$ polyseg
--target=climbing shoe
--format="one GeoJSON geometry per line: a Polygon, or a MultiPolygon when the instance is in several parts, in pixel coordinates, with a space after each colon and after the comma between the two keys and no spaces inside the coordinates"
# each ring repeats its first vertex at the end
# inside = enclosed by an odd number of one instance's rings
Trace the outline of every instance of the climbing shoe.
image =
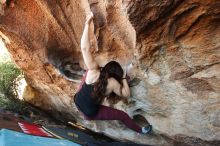
{"type": "Polygon", "coordinates": [[[145,127],[142,127],[142,134],[149,134],[152,130],[152,125],[149,125],[145,127]]]}

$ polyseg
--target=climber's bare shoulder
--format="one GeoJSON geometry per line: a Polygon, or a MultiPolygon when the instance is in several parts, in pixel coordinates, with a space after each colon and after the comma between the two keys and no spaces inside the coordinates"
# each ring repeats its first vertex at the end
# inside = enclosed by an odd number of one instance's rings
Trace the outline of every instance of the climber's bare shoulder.
{"type": "Polygon", "coordinates": [[[85,64],[87,68],[88,72],[87,71],[86,82],[87,84],[91,84],[97,81],[99,77],[100,73],[99,69],[99,65],[98,64],[92,55],[89,50],[87,51],[82,51],[85,64]]]}
{"type": "Polygon", "coordinates": [[[89,69],[87,73],[86,80],[85,79],[86,84],[93,84],[94,83],[99,79],[100,71],[99,69],[89,69]]]}

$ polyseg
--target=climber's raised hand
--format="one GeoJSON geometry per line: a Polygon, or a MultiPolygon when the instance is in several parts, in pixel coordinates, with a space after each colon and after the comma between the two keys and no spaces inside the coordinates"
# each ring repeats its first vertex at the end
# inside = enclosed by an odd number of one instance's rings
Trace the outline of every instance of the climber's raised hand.
{"type": "Polygon", "coordinates": [[[93,13],[91,11],[86,17],[86,22],[84,23],[89,24],[90,24],[94,17],[93,13]]]}

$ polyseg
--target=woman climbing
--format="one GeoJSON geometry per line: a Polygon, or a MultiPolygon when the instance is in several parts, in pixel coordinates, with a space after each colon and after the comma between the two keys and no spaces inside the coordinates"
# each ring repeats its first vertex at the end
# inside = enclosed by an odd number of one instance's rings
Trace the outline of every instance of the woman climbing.
{"type": "Polygon", "coordinates": [[[125,112],[109,107],[102,105],[101,104],[106,97],[113,93],[121,97],[130,97],[130,90],[126,78],[126,74],[123,70],[119,63],[112,61],[108,63],[102,68],[99,67],[97,63],[94,59],[90,51],[89,30],[90,25],[93,19],[93,13],[91,12],[87,17],[85,24],[85,26],[81,40],[81,50],[84,61],[88,69],[84,76],[84,80],[82,80],[81,86],[78,91],[74,97],[74,101],[78,109],[84,116],[86,120],[118,120],[124,123],[128,128],[132,129],[138,133],[147,134],[152,130],[152,126],[150,125],[143,127],[138,126],[125,112]]]}

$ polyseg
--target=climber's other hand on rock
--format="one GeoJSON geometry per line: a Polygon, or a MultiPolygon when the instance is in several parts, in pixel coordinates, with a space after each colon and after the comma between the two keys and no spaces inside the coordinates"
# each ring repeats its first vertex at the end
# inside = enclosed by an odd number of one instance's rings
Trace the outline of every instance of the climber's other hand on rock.
{"type": "Polygon", "coordinates": [[[87,15],[86,20],[85,24],[86,22],[86,24],[90,24],[94,17],[93,12],[91,12],[87,15]]]}

